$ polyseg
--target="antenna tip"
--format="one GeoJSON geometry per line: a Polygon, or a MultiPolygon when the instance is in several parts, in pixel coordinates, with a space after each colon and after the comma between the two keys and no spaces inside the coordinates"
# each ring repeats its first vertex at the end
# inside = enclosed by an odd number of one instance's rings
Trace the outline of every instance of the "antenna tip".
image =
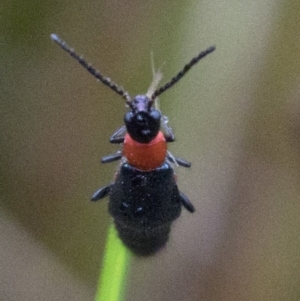
{"type": "Polygon", "coordinates": [[[60,39],[56,34],[52,33],[50,36],[52,40],[57,42],[61,40],[60,39]]]}

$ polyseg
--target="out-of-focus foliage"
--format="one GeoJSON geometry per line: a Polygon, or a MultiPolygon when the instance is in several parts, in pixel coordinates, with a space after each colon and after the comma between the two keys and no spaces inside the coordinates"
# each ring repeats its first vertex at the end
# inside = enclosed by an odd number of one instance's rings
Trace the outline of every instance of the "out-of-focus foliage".
{"type": "Polygon", "coordinates": [[[299,252],[300,202],[299,197],[300,109],[299,102],[300,38],[300,1],[291,1],[145,1],[115,1],[81,1],[39,2],[5,1],[1,4],[0,49],[0,86],[1,216],[1,234],[0,254],[6,263],[0,273],[0,292],[4,292],[4,300],[34,300],[42,295],[44,300],[85,300],[95,292],[109,218],[105,200],[95,204],[89,203],[89,197],[97,188],[112,181],[117,164],[99,165],[99,158],[118,149],[108,143],[109,136],[123,123],[124,105],[122,99],[100,84],[52,42],[49,37],[52,32],[57,33],[102,72],[124,87],[132,95],[145,92],[152,79],[150,57],[153,50],[156,68],[162,67],[165,82],[172,77],[189,59],[207,46],[216,45],[217,50],[187,74],[181,82],[161,97],[161,109],[169,118],[177,139],[170,147],[172,152],[193,162],[191,170],[176,169],[180,189],[186,193],[195,205],[197,211],[194,215],[185,214],[175,223],[168,246],[158,255],[146,260],[134,259],[127,300],[299,300],[299,252]],[[48,285],[55,288],[57,281],[79,281],[88,293],[81,296],[56,290],[57,296],[42,294],[48,285]],[[52,255],[71,275],[53,271],[52,255]],[[20,238],[16,225],[28,234],[20,238]],[[41,244],[45,250],[40,253],[41,244]]]}

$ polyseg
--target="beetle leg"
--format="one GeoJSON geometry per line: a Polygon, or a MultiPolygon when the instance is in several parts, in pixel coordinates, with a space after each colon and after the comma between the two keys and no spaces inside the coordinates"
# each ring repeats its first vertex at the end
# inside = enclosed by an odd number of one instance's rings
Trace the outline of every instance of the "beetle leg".
{"type": "Polygon", "coordinates": [[[110,143],[119,144],[124,142],[124,137],[126,132],[126,128],[127,127],[123,126],[122,127],[118,129],[118,130],[113,133],[113,134],[110,138],[110,143]]]}
{"type": "Polygon", "coordinates": [[[115,184],[110,184],[106,186],[101,188],[94,193],[91,198],[91,201],[97,201],[109,195],[110,192],[112,187],[115,184]]]}
{"type": "Polygon", "coordinates": [[[102,157],[101,162],[102,163],[108,163],[119,160],[122,158],[122,153],[123,152],[119,151],[113,154],[102,157]]]}
{"type": "Polygon", "coordinates": [[[178,157],[174,157],[170,152],[168,152],[167,157],[170,162],[178,165],[184,167],[188,168],[191,167],[191,163],[187,161],[184,159],[178,157]]]}
{"type": "Polygon", "coordinates": [[[187,197],[186,195],[181,192],[180,191],[180,196],[181,202],[185,209],[189,211],[191,213],[195,212],[195,209],[193,205],[187,197]]]}
{"type": "Polygon", "coordinates": [[[166,142],[173,142],[175,140],[175,136],[174,135],[171,127],[169,126],[168,125],[168,118],[166,116],[162,116],[161,119],[161,126],[163,130],[165,139],[166,139],[166,142]]]}

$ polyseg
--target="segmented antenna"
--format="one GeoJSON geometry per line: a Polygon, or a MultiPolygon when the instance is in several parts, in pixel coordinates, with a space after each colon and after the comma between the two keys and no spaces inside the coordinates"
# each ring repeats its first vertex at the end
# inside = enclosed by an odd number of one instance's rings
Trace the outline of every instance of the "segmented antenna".
{"type": "Polygon", "coordinates": [[[72,57],[74,58],[85,68],[94,76],[98,79],[105,85],[107,86],[125,99],[126,103],[129,104],[131,103],[131,98],[128,93],[122,88],[115,83],[111,81],[111,79],[102,75],[99,71],[93,68],[91,64],[87,63],[83,57],[79,55],[62,40],[55,34],[51,34],[51,39],[55,42],[72,57]]]}
{"type": "Polygon", "coordinates": [[[203,58],[207,55],[213,52],[216,49],[213,45],[205,50],[199,53],[199,55],[195,57],[187,64],[184,67],[181,71],[168,82],[163,86],[159,88],[152,94],[151,99],[153,101],[154,101],[156,97],[157,97],[164,92],[170,88],[180,80],[189,70],[203,58]]]}

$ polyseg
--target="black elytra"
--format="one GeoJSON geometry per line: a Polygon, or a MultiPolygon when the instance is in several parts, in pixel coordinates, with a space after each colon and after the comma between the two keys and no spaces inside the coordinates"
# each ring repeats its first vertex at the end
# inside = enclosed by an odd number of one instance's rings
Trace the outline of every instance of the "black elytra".
{"type": "Polygon", "coordinates": [[[160,167],[152,171],[146,173],[138,170],[125,163],[121,167],[117,177],[111,188],[110,195],[109,212],[114,218],[116,227],[123,242],[135,253],[141,255],[149,255],[153,254],[161,248],[167,241],[170,230],[171,223],[180,215],[182,203],[177,185],[174,179],[173,170],[169,164],[165,163],[160,167]]]}
{"type": "Polygon", "coordinates": [[[109,208],[109,212],[114,219],[115,224],[121,238],[125,245],[129,247],[135,254],[143,256],[148,256],[156,253],[167,242],[172,222],[179,217],[183,205],[191,214],[195,211],[194,207],[184,194],[180,192],[174,178],[174,172],[169,163],[165,162],[162,166],[152,171],[146,173],[139,170],[126,163],[121,166],[113,183],[100,189],[93,195],[92,200],[98,200],[103,198],[108,195],[110,196],[109,208]]]}
{"type": "MultiPolygon", "coordinates": [[[[170,164],[171,162],[184,167],[191,167],[190,163],[183,159],[175,157],[168,152],[161,166],[157,166],[151,170],[144,171],[137,168],[128,163],[125,157],[122,163],[113,183],[101,188],[95,192],[90,200],[97,201],[106,197],[110,197],[108,208],[123,243],[136,255],[145,256],[153,255],[165,245],[168,239],[172,222],[180,216],[182,206],[191,213],[195,211],[194,207],[187,197],[179,190],[175,178],[174,171],[170,164]]],[[[55,34],[50,37],[64,50],[74,58],[102,83],[121,96],[129,107],[129,111],[124,116],[125,125],[115,132],[110,139],[110,143],[123,143],[126,131],[132,140],[149,146],[156,136],[163,127],[165,142],[174,142],[174,136],[172,131],[165,121],[159,110],[155,109],[153,105],[157,97],[174,85],[200,60],[215,50],[214,46],[208,48],[197,55],[175,76],[163,86],[150,91],[145,95],[137,95],[132,99],[126,91],[96,70],[55,34]]],[[[101,162],[106,163],[119,160],[124,156],[119,152],[103,157],[101,162]]]]}

